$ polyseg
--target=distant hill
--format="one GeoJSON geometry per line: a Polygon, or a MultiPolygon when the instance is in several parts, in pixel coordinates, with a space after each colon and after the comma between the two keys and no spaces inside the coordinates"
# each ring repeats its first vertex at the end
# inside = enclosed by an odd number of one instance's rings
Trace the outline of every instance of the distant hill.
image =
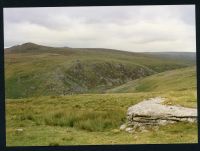
{"type": "Polygon", "coordinates": [[[57,48],[39,45],[32,43],[26,43],[24,44],[5,49],[5,68],[6,98],[20,98],[45,95],[63,95],[77,93],[102,93],[109,89],[111,89],[133,80],[169,70],[177,69],[195,65],[195,59],[186,55],[183,53],[178,53],[186,57],[181,57],[177,54],[161,55],[158,53],[136,53],[111,49],[95,48],[71,48],[67,47],[57,48]]]}
{"type": "Polygon", "coordinates": [[[193,61],[196,61],[196,52],[147,52],[144,54],[150,54],[157,57],[162,58],[170,59],[168,58],[179,60],[184,60],[188,62],[189,64],[189,62],[193,63],[193,61]]]}
{"type": "Polygon", "coordinates": [[[60,52],[61,54],[63,49],[68,49],[69,52],[70,48],[69,47],[57,48],[47,46],[39,45],[34,43],[28,42],[29,43],[25,43],[21,45],[16,45],[9,48],[6,48],[4,52],[7,53],[46,53],[50,51],[52,53],[54,53],[55,48],[56,50],[60,50],[60,52]]]}
{"type": "Polygon", "coordinates": [[[13,52],[17,53],[15,52],[24,52],[34,50],[32,51],[37,50],[35,51],[40,50],[46,48],[46,49],[50,49],[51,47],[42,46],[37,44],[31,43],[25,43],[21,45],[16,45],[12,47],[4,49],[7,50],[5,52],[9,53],[13,52]]]}

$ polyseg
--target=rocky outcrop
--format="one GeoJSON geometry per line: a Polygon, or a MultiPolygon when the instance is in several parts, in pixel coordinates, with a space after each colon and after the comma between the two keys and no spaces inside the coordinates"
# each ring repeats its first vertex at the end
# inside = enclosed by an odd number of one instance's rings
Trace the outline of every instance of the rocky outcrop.
{"type": "Polygon", "coordinates": [[[128,108],[127,115],[127,124],[120,127],[121,131],[123,129],[127,131],[131,130],[126,128],[130,127],[133,129],[140,128],[144,129],[144,127],[150,126],[154,126],[165,125],[169,123],[173,123],[182,121],[191,122],[196,122],[197,120],[197,109],[181,107],[179,106],[172,106],[161,104],[163,103],[165,99],[160,97],[156,97],[158,98],[152,98],[148,100],[145,100],[139,103],[128,108]]]}

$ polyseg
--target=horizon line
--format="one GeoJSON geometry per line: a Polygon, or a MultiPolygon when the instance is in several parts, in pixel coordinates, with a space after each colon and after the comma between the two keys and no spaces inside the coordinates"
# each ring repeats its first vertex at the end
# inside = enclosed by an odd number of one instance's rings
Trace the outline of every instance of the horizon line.
{"type": "Polygon", "coordinates": [[[4,46],[4,49],[8,49],[16,46],[20,46],[26,44],[31,44],[41,46],[47,47],[60,48],[65,48],[80,49],[107,49],[119,51],[131,52],[135,53],[133,52],[138,53],[152,53],[161,52],[165,53],[163,52],[174,53],[182,52],[189,53],[195,53],[198,51],[194,50],[196,51],[170,51],[172,50],[168,51],[161,51],[163,50],[159,51],[155,51],[145,50],[133,51],[121,49],[110,48],[96,47],[77,47],[61,46],[51,46],[40,44],[35,43],[31,42],[25,42],[25,43],[13,45],[8,47],[4,46]]]}

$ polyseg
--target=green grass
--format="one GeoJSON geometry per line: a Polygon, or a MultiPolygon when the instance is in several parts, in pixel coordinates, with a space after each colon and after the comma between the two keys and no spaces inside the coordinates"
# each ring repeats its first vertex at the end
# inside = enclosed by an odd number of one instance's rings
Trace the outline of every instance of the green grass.
{"type": "Polygon", "coordinates": [[[24,132],[17,134],[14,130],[10,129],[7,130],[9,139],[7,139],[7,146],[27,146],[36,145],[41,146],[46,145],[44,146],[73,145],[88,144],[92,145],[101,144],[155,144],[161,144],[192,143],[197,143],[197,125],[193,124],[185,123],[180,123],[178,124],[174,124],[162,127],[157,131],[151,130],[152,131],[142,133],[142,132],[135,133],[134,135],[114,129],[109,131],[101,132],[90,132],[77,130],[73,128],[54,127],[48,126],[28,126],[24,128],[24,132]]]}
{"type": "Polygon", "coordinates": [[[20,99],[10,99],[6,101],[6,121],[7,145],[49,145],[56,144],[63,145],[74,144],[72,145],[81,144],[124,144],[131,143],[135,144],[156,143],[193,143],[197,142],[197,124],[182,123],[165,126],[157,131],[151,130],[146,133],[139,132],[133,135],[120,131],[119,130],[120,125],[124,123],[127,109],[130,106],[150,97],[161,96],[167,96],[173,98],[175,97],[179,99],[178,103],[191,107],[196,107],[196,101],[188,102],[187,98],[191,97],[191,93],[185,91],[183,92],[171,93],[150,92],[142,93],[143,92],[135,93],[98,94],[92,94],[44,97],[20,99]],[[21,134],[16,133],[16,129],[20,128],[25,129],[21,134]],[[183,93],[185,94],[183,98],[183,93]]]}
{"type": "Polygon", "coordinates": [[[194,61],[183,57],[176,59],[168,57],[163,57],[151,54],[123,52],[109,49],[88,49],[58,48],[42,47],[42,46],[26,44],[22,46],[13,48],[12,52],[5,52],[5,59],[6,107],[6,142],[7,146],[35,146],[39,145],[44,146],[75,145],[98,144],[149,144],[188,143],[197,143],[197,123],[179,123],[162,126],[157,130],[149,129],[148,132],[138,132],[131,134],[119,130],[120,125],[126,122],[126,112],[129,107],[145,99],[153,97],[161,96],[166,98],[165,104],[174,105],[196,108],[197,106],[196,73],[194,65],[194,61]],[[17,129],[23,129],[23,131],[17,131],[17,129]]]}
{"type": "Polygon", "coordinates": [[[196,65],[195,67],[191,67],[180,69],[173,70],[164,72],[143,78],[131,81],[125,84],[118,87],[116,87],[107,91],[108,92],[114,93],[129,92],[159,92],[164,91],[162,92],[171,91],[180,91],[185,90],[196,89],[196,65]]]}
{"type": "Polygon", "coordinates": [[[196,67],[187,67],[189,68],[178,69],[164,72],[150,76],[149,76],[145,78],[134,80],[115,88],[108,90],[107,89],[107,93],[130,93],[143,92],[160,93],[159,95],[166,98],[165,104],[174,105],[179,105],[187,107],[191,107],[196,108],[197,106],[197,102],[196,104],[197,98],[197,94],[196,89],[197,85],[196,81],[196,67]]]}
{"type": "MultiPolygon", "coordinates": [[[[8,99],[6,102],[6,124],[7,146],[19,145],[22,146],[31,145],[69,145],[92,144],[128,144],[126,143],[135,144],[158,143],[197,143],[197,124],[180,123],[171,125],[164,126],[157,131],[151,130],[145,133],[139,132],[133,135],[120,131],[119,130],[120,125],[124,123],[127,110],[128,107],[150,97],[162,96],[164,97],[171,98],[171,103],[177,104],[189,107],[196,107],[196,90],[191,90],[189,91],[174,91],[166,93],[156,92],[148,92],[107,94],[90,94],[59,96],[39,97],[20,99],[8,99]],[[21,127],[24,131],[20,133],[15,132],[21,127]]],[[[169,100],[165,103],[170,103],[169,100]]]]}
{"type": "Polygon", "coordinates": [[[195,60],[190,60],[190,62],[186,59],[180,59],[176,60],[173,58],[164,58],[155,56],[151,54],[137,53],[126,52],[107,49],[100,49],[94,48],[88,49],[66,48],[53,48],[35,45],[33,44],[26,44],[21,46],[12,48],[13,51],[5,50],[5,68],[6,98],[22,98],[49,95],[64,95],[74,93],[102,93],[107,90],[126,83],[126,82],[154,74],[159,72],[191,66],[191,64],[195,64],[195,60]]]}

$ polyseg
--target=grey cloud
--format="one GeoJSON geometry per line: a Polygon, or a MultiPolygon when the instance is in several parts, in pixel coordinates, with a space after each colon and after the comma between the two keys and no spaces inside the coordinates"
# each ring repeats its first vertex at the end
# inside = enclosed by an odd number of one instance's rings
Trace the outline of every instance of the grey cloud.
{"type": "Polygon", "coordinates": [[[171,42],[177,40],[172,38],[169,38],[165,37],[167,38],[159,37],[155,37],[157,38],[151,37],[153,38],[145,39],[140,39],[133,41],[132,42],[136,44],[146,44],[156,42],[171,42]]]}
{"type": "Polygon", "coordinates": [[[36,8],[8,8],[4,9],[4,20],[5,42],[5,47],[30,41],[35,43],[44,44],[52,46],[90,47],[98,47],[111,48],[134,51],[144,51],[148,50],[165,51],[175,50],[188,51],[190,50],[195,51],[195,33],[194,16],[195,12],[193,4],[186,6],[127,6],[119,7],[121,6],[109,7],[82,7],[36,8]]]}

